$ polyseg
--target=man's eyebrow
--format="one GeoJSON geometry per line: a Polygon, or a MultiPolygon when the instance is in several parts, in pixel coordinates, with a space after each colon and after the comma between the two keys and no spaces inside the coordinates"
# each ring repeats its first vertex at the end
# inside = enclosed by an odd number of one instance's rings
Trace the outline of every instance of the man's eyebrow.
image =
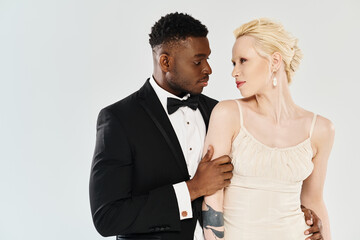
{"type": "Polygon", "coordinates": [[[196,54],[195,57],[206,57],[210,55],[211,53],[210,51],[210,54],[206,55],[208,54],[196,54]]]}

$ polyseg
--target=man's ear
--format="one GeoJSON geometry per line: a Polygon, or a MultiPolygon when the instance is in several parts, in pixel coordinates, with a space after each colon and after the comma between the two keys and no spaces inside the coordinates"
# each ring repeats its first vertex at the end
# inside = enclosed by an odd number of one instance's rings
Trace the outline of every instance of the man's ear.
{"type": "Polygon", "coordinates": [[[271,57],[272,63],[272,71],[278,71],[280,68],[282,61],[282,57],[280,53],[276,52],[274,52],[271,57]]]}
{"type": "Polygon", "coordinates": [[[167,54],[165,53],[164,53],[160,55],[159,60],[159,64],[160,66],[162,71],[165,72],[169,72],[171,70],[173,62],[173,58],[167,54]]]}

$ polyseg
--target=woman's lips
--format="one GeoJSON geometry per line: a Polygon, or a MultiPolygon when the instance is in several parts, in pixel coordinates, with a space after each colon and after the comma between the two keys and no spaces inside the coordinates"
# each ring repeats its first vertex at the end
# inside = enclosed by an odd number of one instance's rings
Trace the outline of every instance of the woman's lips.
{"type": "Polygon", "coordinates": [[[245,84],[247,82],[245,81],[236,81],[237,88],[238,88],[245,84]]]}

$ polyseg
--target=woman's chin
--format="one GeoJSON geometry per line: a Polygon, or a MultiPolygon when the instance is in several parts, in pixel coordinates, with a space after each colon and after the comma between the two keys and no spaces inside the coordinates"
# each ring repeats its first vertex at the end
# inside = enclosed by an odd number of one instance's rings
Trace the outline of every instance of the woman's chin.
{"type": "Polygon", "coordinates": [[[244,90],[245,89],[240,89],[240,94],[241,94],[243,98],[247,98],[252,96],[255,95],[249,92],[244,90]]]}

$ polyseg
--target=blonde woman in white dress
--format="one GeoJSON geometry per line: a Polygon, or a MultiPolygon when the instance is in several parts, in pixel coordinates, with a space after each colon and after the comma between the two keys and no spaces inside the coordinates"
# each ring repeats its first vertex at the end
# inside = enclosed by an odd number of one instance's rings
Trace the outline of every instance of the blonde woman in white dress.
{"type": "Polygon", "coordinates": [[[278,240],[331,239],[328,216],[323,197],[323,190],[328,160],[334,138],[334,127],[330,120],[302,108],[294,103],[289,90],[289,84],[300,62],[302,55],[295,38],[285,31],[282,25],[267,19],[258,19],[243,25],[234,32],[236,39],[232,52],[232,60],[234,67],[232,74],[243,99],[221,101],[213,110],[205,143],[205,150],[211,144],[214,148],[213,159],[223,155],[230,155],[234,168],[230,186],[210,196],[205,197],[203,207],[205,239],[248,240],[278,240]],[[300,205],[303,205],[317,213],[323,224],[322,235],[306,235],[308,229],[300,205]]]}

